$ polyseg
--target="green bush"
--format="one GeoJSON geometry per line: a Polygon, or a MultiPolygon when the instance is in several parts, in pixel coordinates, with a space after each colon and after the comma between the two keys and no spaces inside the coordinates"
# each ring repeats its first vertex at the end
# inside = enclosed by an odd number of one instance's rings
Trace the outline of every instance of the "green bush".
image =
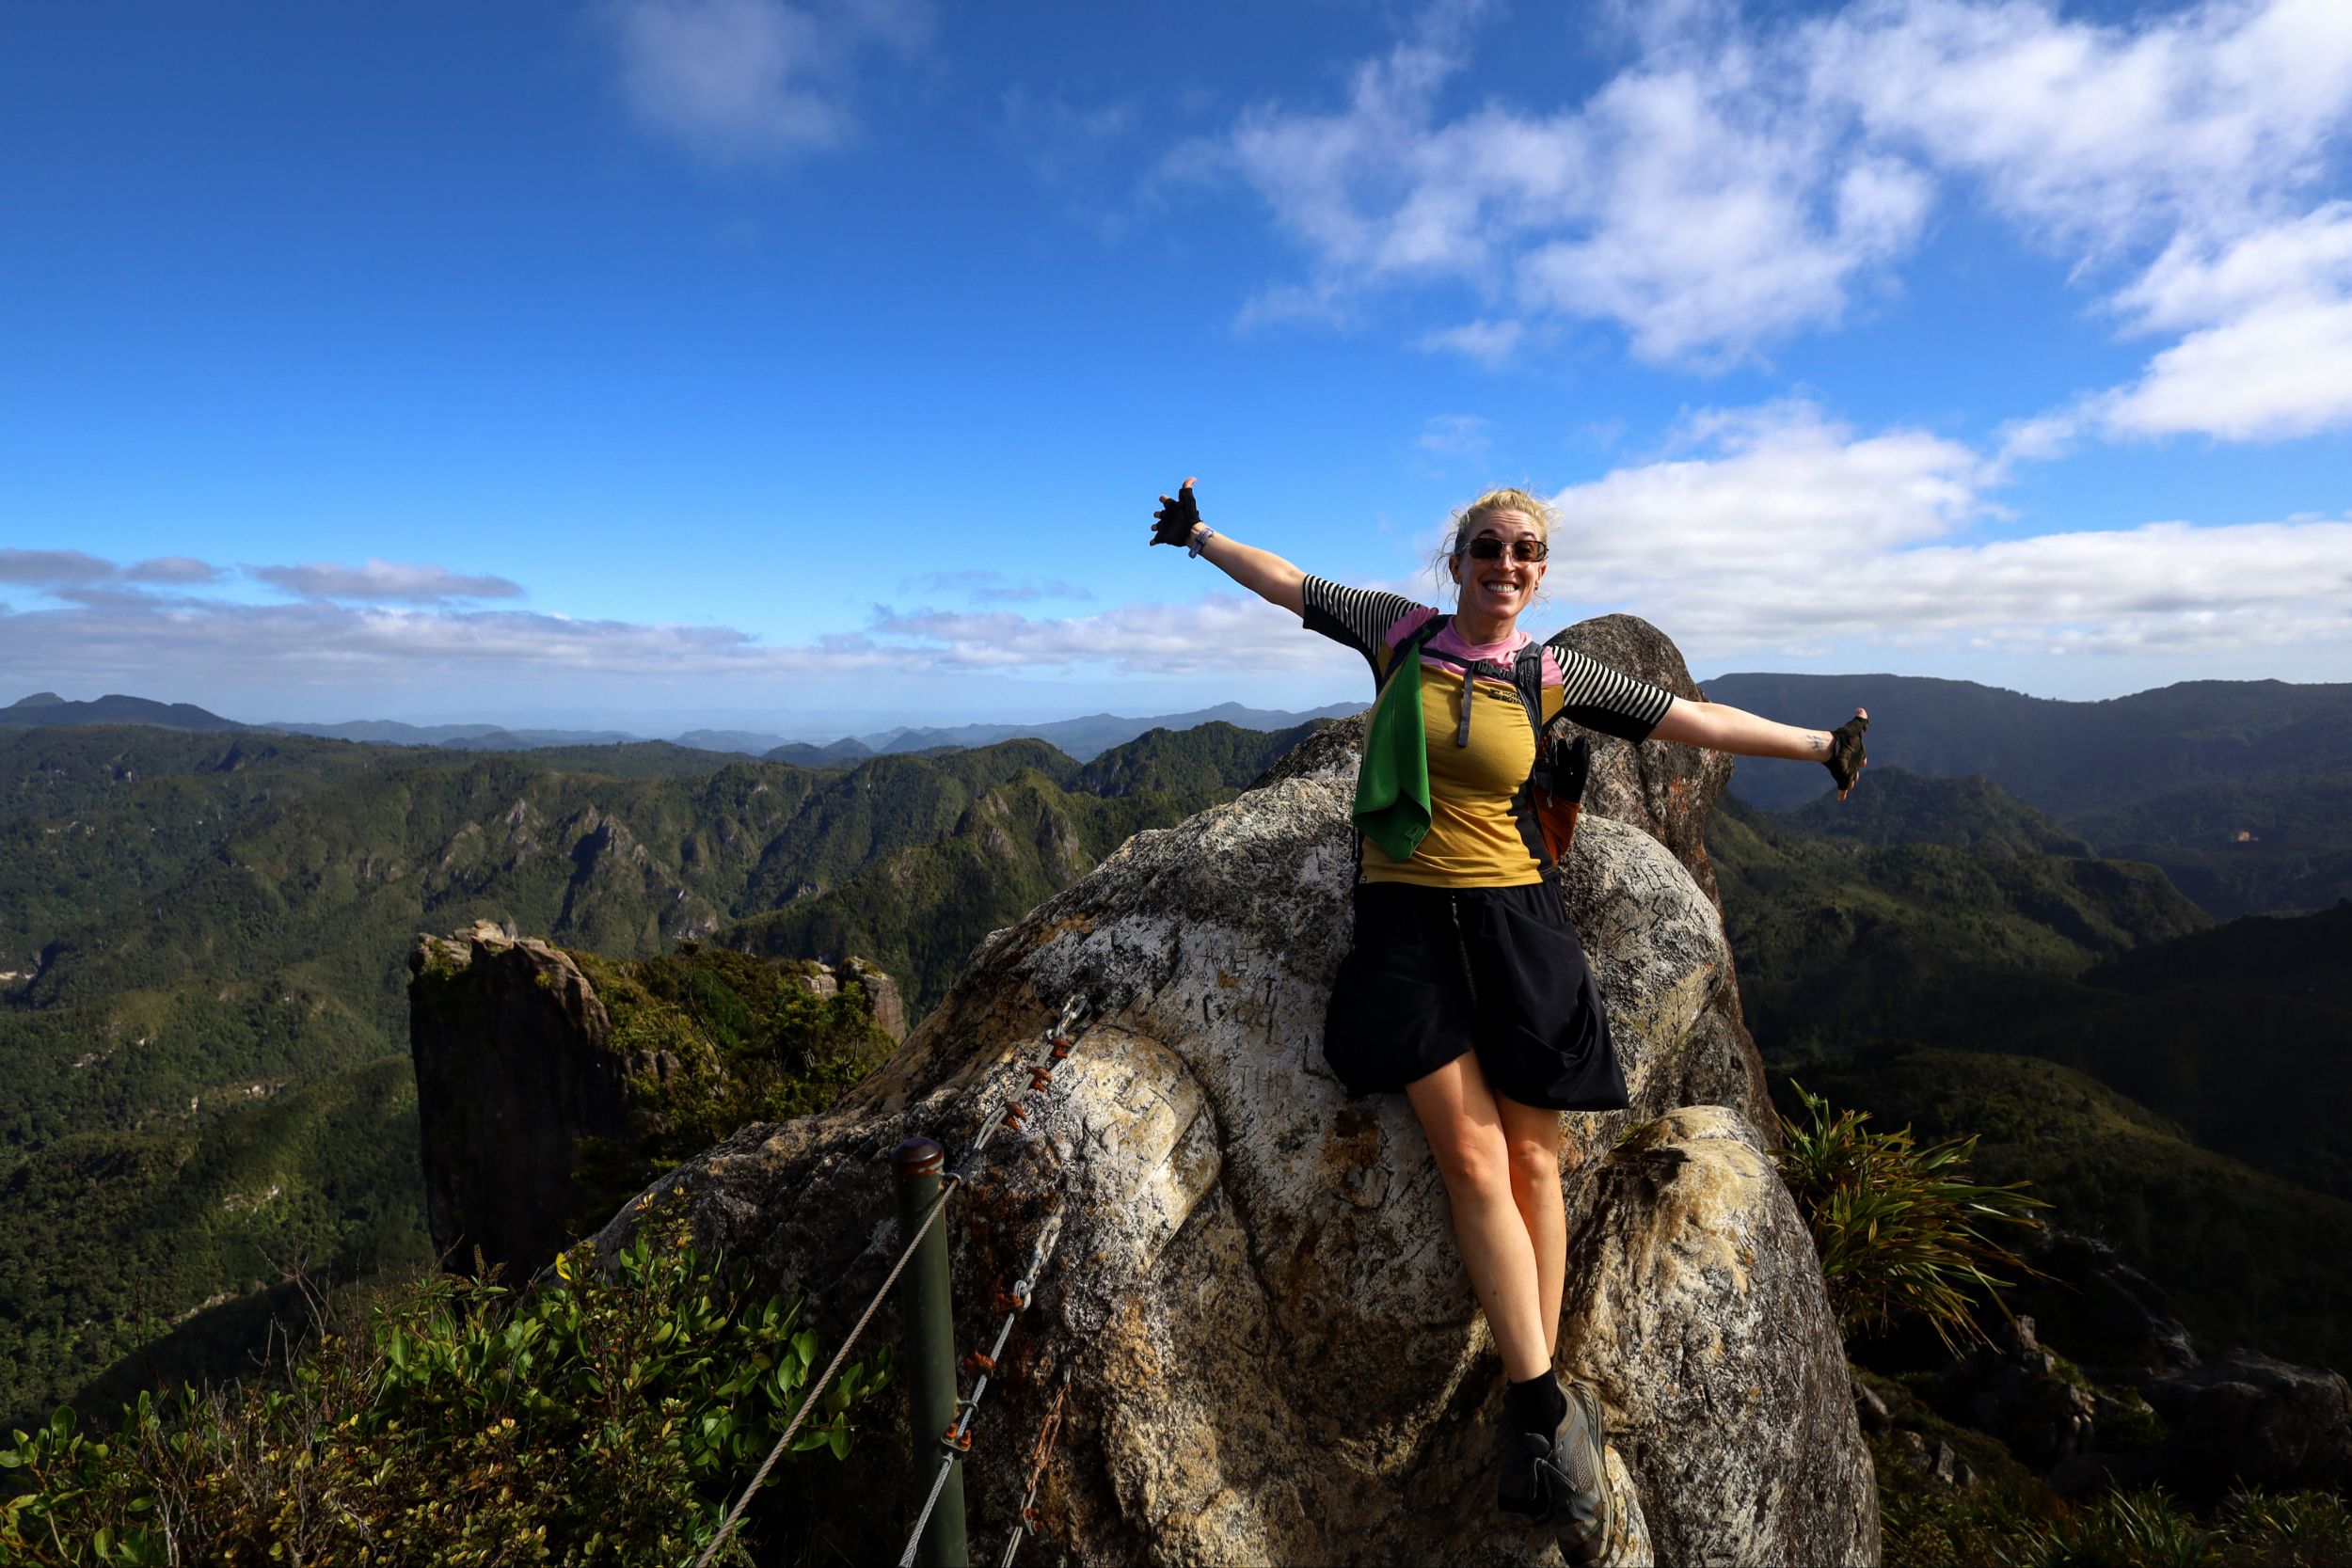
{"type": "MultiPolygon", "coordinates": [[[[19,1491],[0,1505],[0,1554],[64,1565],[332,1561],[366,1564],[674,1563],[690,1560],[715,1532],[726,1502],[784,1432],[818,1359],[818,1336],[796,1325],[798,1308],[753,1288],[741,1264],[717,1269],[692,1246],[682,1222],[652,1218],[608,1267],[580,1247],[560,1259],[555,1277],[526,1296],[489,1283],[435,1275],[380,1299],[358,1332],[345,1335],[328,1316],[275,1388],[250,1384],[138,1399],[112,1441],[86,1438],[66,1411],[0,1451],[19,1491]]],[[[846,1367],[794,1442],[795,1451],[850,1452],[851,1408],[889,1382],[887,1351],[846,1367]]],[[[749,1560],[739,1535],[730,1541],[731,1560],[749,1560]]],[[[754,1512],[748,1525],[773,1528],[774,1517],[754,1512]]]]}
{"type": "Polygon", "coordinates": [[[1784,1116],[1779,1167],[1804,1214],[1818,1246],[1833,1308],[1846,1336],[1879,1334],[1905,1318],[1922,1318],[1949,1348],[1987,1338],[1976,1315],[1981,1304],[2009,1283],[1987,1269],[2034,1273],[2016,1255],[1979,1227],[1991,1224],[2031,1225],[2031,1211],[2047,1206],[2021,1191],[2025,1184],[1985,1185],[1965,1179],[1977,1140],[1972,1134],[1919,1148],[1908,1129],[1883,1134],[1867,1130],[1867,1112],[1831,1112],[1825,1100],[1792,1085],[1809,1117],[1804,1125],[1784,1116]]]}

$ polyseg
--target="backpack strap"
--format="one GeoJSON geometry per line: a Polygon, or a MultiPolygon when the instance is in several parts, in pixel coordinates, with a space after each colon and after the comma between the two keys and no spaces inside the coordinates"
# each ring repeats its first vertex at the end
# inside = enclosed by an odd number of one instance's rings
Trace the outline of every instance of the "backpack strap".
{"type": "Polygon", "coordinates": [[[1375,694],[1387,685],[1406,657],[1418,657],[1424,646],[1450,625],[1451,616],[1440,611],[1420,626],[1396,646],[1385,670],[1375,681],[1375,694]]]}
{"type": "Polygon", "coordinates": [[[1512,670],[1512,682],[1527,713],[1540,751],[1544,725],[1542,707],[1543,664],[1546,644],[1532,641],[1516,655],[1512,670]]]}

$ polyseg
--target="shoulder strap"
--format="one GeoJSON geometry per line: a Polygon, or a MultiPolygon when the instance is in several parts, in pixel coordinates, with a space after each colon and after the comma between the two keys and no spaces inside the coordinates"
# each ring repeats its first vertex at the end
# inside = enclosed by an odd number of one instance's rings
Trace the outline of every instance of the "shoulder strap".
{"type": "Polygon", "coordinates": [[[1539,752],[1541,748],[1544,722],[1542,708],[1543,665],[1545,644],[1532,641],[1519,651],[1514,660],[1512,674],[1513,684],[1525,709],[1536,737],[1539,752]]]}
{"type": "Polygon", "coordinates": [[[1385,687],[1389,679],[1392,677],[1403,659],[1408,656],[1418,657],[1422,649],[1450,624],[1451,616],[1442,612],[1433,615],[1397,645],[1376,684],[1376,689],[1385,687]]]}

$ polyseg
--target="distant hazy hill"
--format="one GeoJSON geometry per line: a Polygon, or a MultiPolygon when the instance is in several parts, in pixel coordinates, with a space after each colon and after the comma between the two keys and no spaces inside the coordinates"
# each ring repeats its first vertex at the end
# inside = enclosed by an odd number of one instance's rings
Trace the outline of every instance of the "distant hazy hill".
{"type": "Polygon", "coordinates": [[[847,767],[871,756],[875,752],[864,742],[854,738],[844,738],[821,747],[801,741],[780,745],[763,753],[766,759],[807,767],[847,767]]]}
{"type": "Polygon", "coordinates": [[[698,729],[683,733],[675,737],[677,745],[707,751],[735,752],[756,756],[766,755],[786,743],[785,736],[739,730],[698,729]]]}
{"type": "MultiPolygon", "coordinates": [[[[1869,741],[1873,761],[1929,775],[1980,774],[2063,820],[2193,784],[2283,773],[2352,772],[2352,684],[2293,685],[2275,681],[2184,683],[2100,703],[2040,699],[1964,681],[1877,674],[1845,676],[1733,673],[1705,683],[1708,697],[1791,722],[1828,726],[1864,705],[1874,717],[1869,741]]],[[[1827,791],[1826,774],[1813,764],[1747,760],[1740,763],[1733,788],[1744,799],[1771,809],[1790,809],[1827,791]]]]}
{"type": "Polygon", "coordinates": [[[622,745],[639,741],[644,737],[619,731],[499,730],[487,735],[448,742],[453,749],[482,751],[528,751],[552,747],[622,745]]]}
{"type": "Polygon", "coordinates": [[[464,724],[418,726],[391,721],[356,721],[336,723],[276,722],[262,727],[283,733],[389,745],[431,746],[471,751],[524,751],[558,746],[628,744],[643,737],[618,731],[513,730],[489,724],[464,724]]]}
{"type": "MultiPolygon", "coordinates": [[[[2273,681],[2185,683],[2100,703],[2058,702],[1959,681],[1884,675],[1727,674],[1706,683],[1709,697],[1788,721],[1827,726],[1860,705],[1871,709],[1873,770],[1887,764],[1925,775],[1980,775],[2051,816],[2104,856],[2159,863],[2182,890],[2217,916],[2327,907],[2352,893],[2352,685],[2292,685],[2273,681]]],[[[1751,803],[1782,810],[1817,799],[1829,789],[1824,770],[1810,764],[1743,759],[1735,771],[1732,789],[1751,803]]]]}
{"type": "Polygon", "coordinates": [[[371,720],[327,724],[277,721],[257,726],[274,732],[386,745],[442,745],[502,733],[499,726],[490,724],[451,724],[420,726],[393,721],[371,720]]]}
{"type": "MultiPolygon", "coordinates": [[[[1305,722],[1356,712],[1362,704],[1341,704],[1306,712],[1258,709],[1229,703],[1189,713],[1139,717],[1101,714],[1033,725],[992,724],[895,729],[818,744],[753,731],[699,729],[678,735],[674,744],[694,751],[749,755],[806,768],[837,769],[877,755],[933,754],[1022,739],[1041,739],[1079,762],[1154,730],[1184,731],[1216,722],[1263,733],[1286,731],[1305,722]]],[[[628,744],[644,738],[625,732],[516,729],[485,724],[417,726],[390,721],[358,721],[330,724],[282,722],[262,726],[276,731],[393,745],[429,745],[478,751],[528,751],[545,748],[628,744]]]]}
{"type": "Polygon", "coordinates": [[[226,732],[243,730],[246,726],[188,704],[164,704],[132,696],[109,693],[94,701],[69,702],[48,691],[30,695],[0,710],[0,726],[24,728],[65,725],[135,724],[200,732],[226,732]]]}
{"type": "MultiPolygon", "coordinates": [[[[1219,722],[1247,729],[1272,732],[1287,730],[1312,720],[1342,717],[1361,710],[1362,703],[1337,704],[1304,712],[1256,709],[1233,702],[1181,714],[1131,718],[1104,713],[1035,725],[972,725],[945,728],[902,729],[859,738],[859,742],[877,753],[918,752],[943,747],[968,747],[1024,737],[1044,740],[1082,762],[1153,729],[1181,731],[1219,722]]],[[[850,744],[847,740],[834,743],[835,748],[850,744]]]]}

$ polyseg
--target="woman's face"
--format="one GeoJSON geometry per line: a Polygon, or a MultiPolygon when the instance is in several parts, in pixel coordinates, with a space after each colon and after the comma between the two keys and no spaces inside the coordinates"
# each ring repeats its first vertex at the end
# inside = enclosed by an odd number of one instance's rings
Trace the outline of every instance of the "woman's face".
{"type": "Polygon", "coordinates": [[[1541,549],[1546,535],[1532,519],[1518,511],[1502,511],[1482,517],[1449,563],[1459,591],[1458,607],[1460,613],[1508,620],[1526,610],[1548,568],[1543,560],[1524,561],[1516,558],[1523,541],[1541,549]],[[1494,559],[1479,559],[1473,552],[1477,539],[1490,537],[1502,543],[1502,553],[1494,559]]]}

